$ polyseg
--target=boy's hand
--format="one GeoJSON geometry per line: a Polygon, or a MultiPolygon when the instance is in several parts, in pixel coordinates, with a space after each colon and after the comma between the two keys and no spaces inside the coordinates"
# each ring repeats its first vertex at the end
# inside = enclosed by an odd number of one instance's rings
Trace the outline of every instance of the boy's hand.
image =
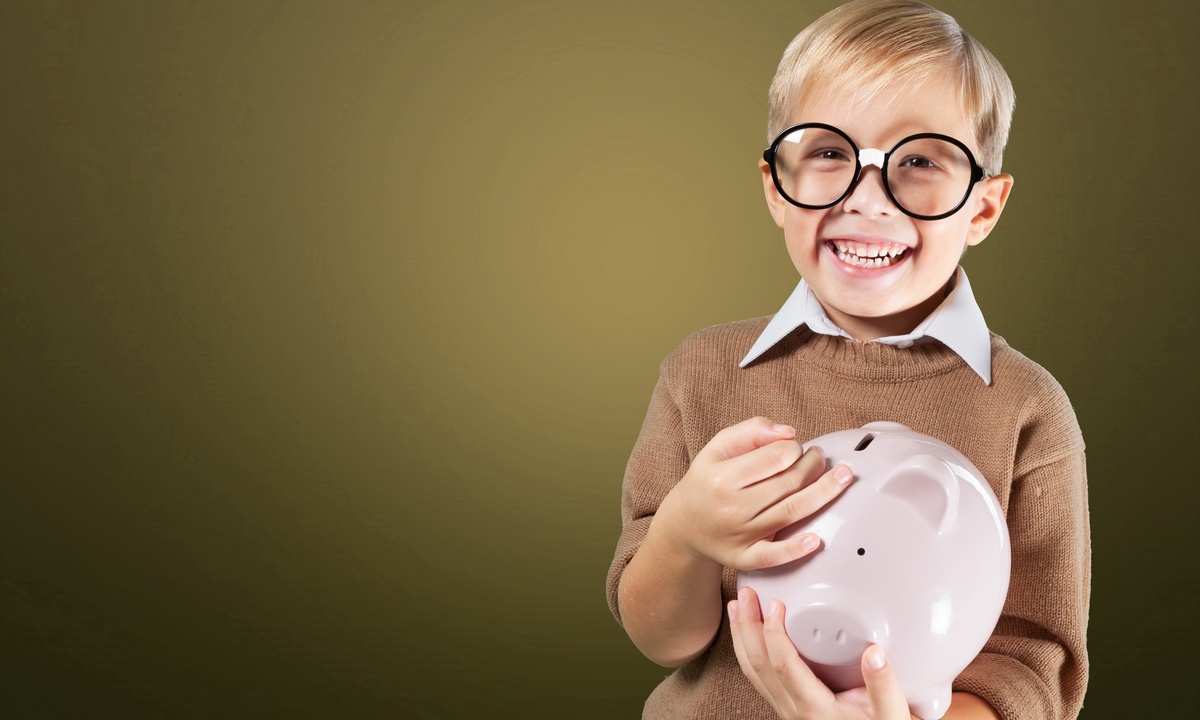
{"type": "Polygon", "coordinates": [[[748,588],[741,588],[738,599],[729,603],[728,610],[735,653],[744,673],[758,691],[784,720],[911,720],[907,702],[882,649],[875,645],[869,646],[860,662],[866,686],[835,694],[815,676],[802,659],[786,633],[784,620],[785,608],[781,602],[773,600],[768,607],[766,619],[762,617],[758,596],[748,588]]]}
{"type": "Polygon", "coordinates": [[[734,569],[748,570],[779,565],[816,550],[820,540],[809,533],[796,536],[775,542],[774,534],[820,509],[844,489],[853,477],[850,469],[842,464],[825,473],[825,458],[818,447],[803,452],[792,428],[757,417],[720,430],[697,455],[686,474],[663,501],[655,519],[680,547],[734,569]]]}

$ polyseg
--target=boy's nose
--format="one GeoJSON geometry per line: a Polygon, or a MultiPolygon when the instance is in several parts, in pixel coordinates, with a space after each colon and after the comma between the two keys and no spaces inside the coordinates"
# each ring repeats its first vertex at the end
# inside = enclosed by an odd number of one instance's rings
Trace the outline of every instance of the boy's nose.
{"type": "Polygon", "coordinates": [[[883,183],[882,171],[876,167],[867,164],[862,169],[851,190],[842,203],[843,211],[857,213],[869,217],[892,214],[899,211],[889,198],[883,183]]]}

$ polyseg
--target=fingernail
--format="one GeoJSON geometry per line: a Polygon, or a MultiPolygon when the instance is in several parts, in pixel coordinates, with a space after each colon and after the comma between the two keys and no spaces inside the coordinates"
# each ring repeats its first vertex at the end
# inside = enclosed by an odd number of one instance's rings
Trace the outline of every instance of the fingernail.
{"type": "Polygon", "coordinates": [[[765,617],[771,617],[775,615],[778,609],[779,601],[777,600],[772,600],[768,605],[765,615],[765,617]]]}
{"type": "Polygon", "coordinates": [[[810,552],[816,549],[820,545],[820,540],[814,535],[807,535],[802,538],[801,547],[805,552],[810,552]]]}
{"type": "Polygon", "coordinates": [[[777,423],[773,425],[774,432],[775,431],[782,434],[789,435],[794,434],[794,429],[790,426],[777,423]]]}
{"type": "Polygon", "coordinates": [[[844,485],[849,483],[853,477],[851,470],[845,466],[839,466],[834,469],[834,476],[840,484],[844,485]]]}
{"type": "Polygon", "coordinates": [[[737,605],[737,600],[731,601],[727,604],[727,614],[731,622],[735,620],[736,611],[737,605]]]}
{"type": "Polygon", "coordinates": [[[875,648],[869,652],[867,658],[867,663],[870,668],[874,670],[882,670],[886,663],[885,653],[879,648],[875,648]]]}
{"type": "Polygon", "coordinates": [[[746,602],[748,598],[748,592],[747,588],[743,587],[739,588],[737,598],[738,596],[738,602],[746,602]]]}

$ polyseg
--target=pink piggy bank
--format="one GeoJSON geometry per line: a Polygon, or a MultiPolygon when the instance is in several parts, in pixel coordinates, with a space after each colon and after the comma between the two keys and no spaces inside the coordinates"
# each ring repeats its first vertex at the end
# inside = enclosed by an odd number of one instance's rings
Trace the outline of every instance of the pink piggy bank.
{"type": "Polygon", "coordinates": [[[830,433],[804,445],[821,447],[829,464],[847,464],[855,473],[855,482],[820,512],[778,533],[777,539],[808,531],[823,539],[823,547],[811,555],[778,567],[739,573],[738,584],[755,589],[764,607],[774,598],[786,604],[786,631],[809,667],[835,692],[863,685],[860,658],[869,644],[878,643],[888,655],[914,715],[926,720],[942,717],[949,706],[952,682],[979,652],[995,627],[1006,596],[1010,571],[1010,545],[1005,518],[996,497],[983,476],[966,457],[946,444],[896,423],[873,422],[860,429],[830,433]]]}

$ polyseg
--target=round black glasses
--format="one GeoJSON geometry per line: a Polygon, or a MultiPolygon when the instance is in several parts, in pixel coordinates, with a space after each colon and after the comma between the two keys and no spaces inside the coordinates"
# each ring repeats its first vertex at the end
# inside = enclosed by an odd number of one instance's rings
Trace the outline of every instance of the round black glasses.
{"type": "Polygon", "coordinates": [[[886,153],[877,149],[859,149],[846,133],[833,126],[821,123],[802,123],[785,129],[763,153],[763,158],[770,167],[775,186],[789,203],[807,209],[824,209],[839,203],[850,194],[861,177],[863,167],[872,165],[880,169],[885,190],[892,203],[905,214],[920,220],[938,220],[954,214],[964,206],[974,185],[992,174],[978,165],[969,149],[957,139],[936,133],[924,133],[907,136],[886,153]]]}

